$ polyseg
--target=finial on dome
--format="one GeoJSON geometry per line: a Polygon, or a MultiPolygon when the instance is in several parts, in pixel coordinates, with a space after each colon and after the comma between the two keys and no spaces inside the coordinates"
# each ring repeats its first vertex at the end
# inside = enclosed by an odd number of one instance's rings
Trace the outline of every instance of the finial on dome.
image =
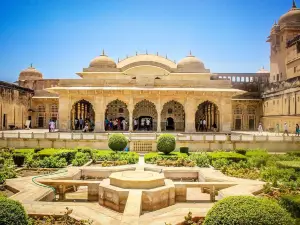
{"type": "Polygon", "coordinates": [[[158,56],[158,54],[159,56],[158,51],[156,55],[158,56]]]}
{"type": "Polygon", "coordinates": [[[136,55],[137,57],[138,53],[136,50],[136,55]]]}
{"type": "Polygon", "coordinates": [[[294,9],[297,8],[295,0],[293,0],[292,8],[294,9]]]}
{"type": "Polygon", "coordinates": [[[126,58],[128,58],[128,55],[126,55],[126,58]]]}
{"type": "Polygon", "coordinates": [[[190,49],[189,56],[192,56],[192,53],[190,49]]]}
{"type": "Polygon", "coordinates": [[[167,53],[165,58],[168,59],[167,55],[167,53]]]}
{"type": "Polygon", "coordinates": [[[118,64],[120,61],[118,56],[118,58],[118,64]]]}
{"type": "Polygon", "coordinates": [[[33,68],[33,64],[31,62],[30,67],[31,68],[33,68]]]}
{"type": "Polygon", "coordinates": [[[103,48],[102,52],[102,56],[105,56],[105,52],[103,48]]]}
{"type": "Polygon", "coordinates": [[[176,63],[176,60],[174,60],[174,63],[176,63]]]}
{"type": "Polygon", "coordinates": [[[148,55],[148,52],[146,48],[146,55],[148,55]]]}
{"type": "Polygon", "coordinates": [[[274,24],[274,26],[277,25],[277,21],[275,19],[274,24]]]}

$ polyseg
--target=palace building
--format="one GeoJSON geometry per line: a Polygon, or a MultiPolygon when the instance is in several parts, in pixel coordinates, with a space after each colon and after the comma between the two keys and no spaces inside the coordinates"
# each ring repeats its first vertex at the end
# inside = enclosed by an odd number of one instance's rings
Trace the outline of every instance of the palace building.
{"type": "Polygon", "coordinates": [[[17,84],[13,84],[2,82],[1,88],[1,129],[7,129],[15,127],[24,128],[24,121],[30,120],[32,128],[48,128],[49,119],[56,121],[59,131],[68,131],[79,129],[78,120],[87,121],[92,131],[101,132],[112,129],[109,124],[118,122],[117,128],[129,131],[140,130],[147,130],[155,132],[171,131],[180,132],[196,132],[216,130],[220,132],[229,132],[233,130],[256,130],[260,121],[266,129],[272,130],[278,122],[282,126],[286,121],[293,130],[296,123],[300,123],[300,27],[300,10],[293,1],[292,8],[273,25],[268,41],[271,45],[270,72],[263,68],[255,73],[212,73],[201,60],[194,56],[191,52],[177,63],[166,56],[146,52],[142,54],[137,53],[120,60],[113,60],[103,51],[101,55],[94,58],[86,68],[77,73],[79,79],[44,79],[42,73],[31,66],[20,73],[17,84]]]}

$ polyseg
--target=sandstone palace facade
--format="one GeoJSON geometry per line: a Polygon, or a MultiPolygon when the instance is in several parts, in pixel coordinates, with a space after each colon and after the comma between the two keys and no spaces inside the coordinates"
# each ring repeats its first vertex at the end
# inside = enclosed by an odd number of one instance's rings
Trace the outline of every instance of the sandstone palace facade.
{"type": "Polygon", "coordinates": [[[205,67],[204,63],[191,53],[177,63],[158,54],[138,53],[120,60],[114,61],[103,51],[101,55],[93,59],[88,67],[77,73],[79,79],[44,79],[42,73],[31,66],[20,73],[18,81],[13,84],[4,82],[0,84],[1,95],[0,122],[2,130],[18,128],[24,128],[25,121],[30,120],[32,128],[47,128],[50,120],[56,121],[57,127],[60,131],[70,131],[77,128],[75,120],[87,120],[92,124],[94,132],[103,132],[108,129],[107,122],[112,121],[126,121],[121,129],[129,131],[141,130],[144,124],[149,123],[148,130],[158,132],[165,131],[188,132],[211,131],[215,127],[218,132],[229,132],[233,130],[257,130],[258,124],[262,122],[264,129],[272,130],[278,122],[282,130],[283,123],[287,122],[290,129],[294,130],[295,124],[300,122],[300,11],[294,2],[292,8],[273,25],[268,41],[270,45],[270,73],[263,68],[256,73],[213,73],[205,67]],[[201,125],[205,119],[206,129],[201,125]]]}

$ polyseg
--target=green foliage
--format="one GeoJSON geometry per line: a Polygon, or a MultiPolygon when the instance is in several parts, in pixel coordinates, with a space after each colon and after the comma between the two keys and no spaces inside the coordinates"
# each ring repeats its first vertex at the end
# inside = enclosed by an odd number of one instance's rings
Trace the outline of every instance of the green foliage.
{"type": "Polygon", "coordinates": [[[170,134],[164,134],[160,135],[157,141],[157,151],[162,152],[165,154],[168,154],[175,150],[176,145],[176,141],[174,136],[170,134]]]}
{"type": "Polygon", "coordinates": [[[246,155],[247,150],[242,148],[238,148],[234,150],[236,151],[235,152],[242,155],[246,155]]]}
{"type": "Polygon", "coordinates": [[[246,154],[244,154],[248,157],[268,157],[269,155],[267,151],[265,150],[258,149],[256,150],[250,150],[246,151],[246,154]]]}
{"type": "Polygon", "coordinates": [[[163,166],[170,167],[168,166],[177,167],[192,167],[196,166],[196,163],[194,161],[190,160],[187,158],[178,158],[177,160],[163,159],[157,161],[157,165],[159,166],[163,166]]]}
{"type": "Polygon", "coordinates": [[[192,154],[187,158],[195,162],[198,167],[209,167],[210,163],[210,158],[207,153],[201,153],[197,154],[192,154]]]}
{"type": "Polygon", "coordinates": [[[290,225],[294,224],[294,222],[290,215],[282,208],[276,203],[270,200],[264,198],[260,198],[248,196],[234,196],[223,199],[215,204],[209,211],[205,218],[204,225],[234,225],[232,224],[241,225],[281,225],[290,225]]]}
{"type": "Polygon", "coordinates": [[[213,161],[219,159],[224,159],[231,160],[235,162],[237,162],[241,160],[246,160],[247,158],[246,156],[233,152],[210,152],[212,153],[208,153],[210,157],[211,157],[213,161]]]}
{"type": "Polygon", "coordinates": [[[77,151],[78,150],[70,149],[58,149],[50,148],[48,149],[44,149],[40,151],[37,153],[40,158],[48,157],[53,156],[58,156],[60,158],[64,158],[67,162],[68,164],[72,164],[71,163],[74,158],[77,151]]]}
{"type": "Polygon", "coordinates": [[[13,160],[16,166],[17,165],[19,167],[20,167],[24,164],[25,160],[25,155],[20,153],[15,153],[13,156],[13,160]]]}
{"type": "Polygon", "coordinates": [[[232,161],[227,160],[229,159],[223,158],[219,158],[221,159],[217,159],[213,161],[212,162],[212,166],[217,169],[220,169],[226,166],[229,166],[231,162],[232,161]]]}
{"type": "Polygon", "coordinates": [[[15,153],[27,154],[31,154],[34,153],[34,149],[15,149],[14,152],[15,153]]]}
{"type": "Polygon", "coordinates": [[[39,165],[39,167],[46,168],[62,168],[67,166],[68,165],[66,160],[65,158],[61,158],[58,156],[52,156],[48,157],[43,158],[45,159],[40,160],[39,165]]]}
{"type": "Polygon", "coordinates": [[[0,197],[0,224],[7,225],[25,225],[29,224],[27,215],[23,206],[18,202],[8,198],[0,197]]]}
{"type": "Polygon", "coordinates": [[[189,147],[180,147],[180,153],[184,153],[189,154],[189,147]]]}
{"type": "Polygon", "coordinates": [[[278,182],[288,182],[294,180],[295,180],[295,170],[293,169],[282,169],[275,167],[266,167],[261,170],[261,178],[265,181],[267,181],[273,183],[276,187],[278,182]]]}
{"type": "Polygon", "coordinates": [[[290,212],[293,217],[296,218],[300,218],[300,195],[283,195],[280,200],[280,204],[289,212],[290,212]]]}
{"type": "Polygon", "coordinates": [[[111,150],[116,151],[123,151],[127,145],[128,143],[128,141],[124,134],[113,134],[109,137],[108,142],[108,146],[111,150]]]}
{"type": "Polygon", "coordinates": [[[137,163],[139,159],[139,155],[135,152],[116,152],[109,150],[98,150],[93,152],[93,157],[95,161],[122,161],[126,160],[127,162],[127,164],[133,164],[137,163]]]}
{"type": "Polygon", "coordinates": [[[298,157],[300,157],[300,151],[290,151],[292,152],[288,152],[287,155],[298,157]]]}
{"type": "Polygon", "coordinates": [[[89,154],[88,153],[78,152],[77,152],[74,159],[73,158],[72,165],[75,166],[81,166],[88,162],[89,158],[89,154]]]}
{"type": "Polygon", "coordinates": [[[283,168],[292,168],[298,171],[300,170],[300,161],[278,161],[277,164],[278,167],[283,168]]]}
{"type": "Polygon", "coordinates": [[[2,157],[0,157],[0,168],[4,165],[5,161],[6,160],[2,157]]]}
{"type": "Polygon", "coordinates": [[[188,157],[187,154],[178,152],[173,152],[167,155],[163,153],[153,152],[151,152],[144,155],[144,161],[147,163],[154,164],[159,160],[167,159],[168,160],[176,160],[180,158],[184,158],[188,157]]]}

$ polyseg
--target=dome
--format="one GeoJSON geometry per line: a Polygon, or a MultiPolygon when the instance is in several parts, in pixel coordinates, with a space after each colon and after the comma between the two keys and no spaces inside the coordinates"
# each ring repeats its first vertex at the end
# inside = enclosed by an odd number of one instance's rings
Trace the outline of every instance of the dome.
{"type": "Polygon", "coordinates": [[[207,72],[207,71],[204,66],[204,63],[196,57],[194,56],[190,53],[190,55],[184,58],[178,62],[177,66],[177,70],[180,72],[207,72]]]}
{"type": "Polygon", "coordinates": [[[300,9],[298,8],[297,7],[295,1],[293,1],[293,5],[291,9],[286,13],[280,17],[279,21],[279,25],[292,24],[296,23],[300,23],[300,9]]]}
{"type": "Polygon", "coordinates": [[[256,72],[257,73],[268,73],[270,72],[263,67],[256,72]]]}
{"type": "Polygon", "coordinates": [[[19,80],[36,80],[43,79],[43,77],[42,73],[33,67],[32,68],[32,63],[31,66],[26,69],[22,71],[21,72],[19,75],[19,80]]]}
{"type": "Polygon", "coordinates": [[[113,59],[112,59],[105,55],[104,51],[103,50],[102,55],[101,55],[93,59],[90,63],[89,67],[100,68],[116,68],[116,64],[113,59]]]}

